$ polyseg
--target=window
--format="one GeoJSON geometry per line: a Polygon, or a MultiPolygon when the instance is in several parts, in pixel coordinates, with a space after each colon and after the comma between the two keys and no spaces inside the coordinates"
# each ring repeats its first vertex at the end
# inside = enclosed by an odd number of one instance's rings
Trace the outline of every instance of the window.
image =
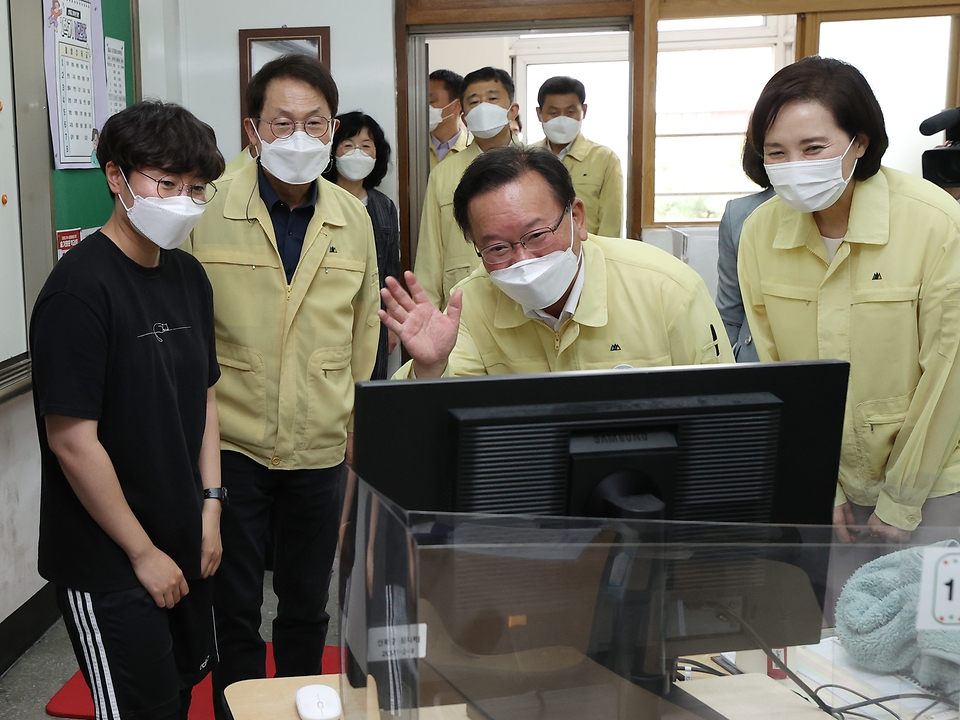
{"type": "Polygon", "coordinates": [[[882,109],[890,145],[882,160],[884,165],[921,176],[921,156],[923,152],[943,142],[943,133],[930,138],[919,134],[919,123],[946,108],[947,75],[950,64],[950,42],[951,20],[950,16],[933,16],[834,21],[823,21],[819,27],[819,48],[822,55],[842,59],[853,64],[861,71],[873,90],[882,109]],[[897,48],[896,54],[889,51],[893,47],[897,48]]]}
{"type": "Polygon", "coordinates": [[[743,139],[750,113],[765,83],[779,68],[793,61],[794,16],[751,16],[740,18],[717,18],[693,20],[661,21],[658,27],[660,37],[657,64],[654,222],[719,221],[727,200],[757,191],[740,167],[743,139]]]}

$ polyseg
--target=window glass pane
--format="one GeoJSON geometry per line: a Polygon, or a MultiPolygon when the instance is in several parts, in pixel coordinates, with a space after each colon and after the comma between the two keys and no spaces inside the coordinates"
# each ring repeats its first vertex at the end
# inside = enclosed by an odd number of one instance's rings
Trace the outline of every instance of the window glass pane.
{"type": "Polygon", "coordinates": [[[727,194],[729,195],[694,195],[656,196],[655,201],[655,216],[658,221],[671,223],[686,222],[693,220],[719,221],[722,216],[726,202],[741,195],[727,194]]]}
{"type": "Polygon", "coordinates": [[[658,196],[668,194],[689,194],[693,193],[712,194],[751,193],[757,189],[742,171],[740,161],[743,143],[743,133],[734,135],[658,137],[656,141],[656,192],[658,196]]]}
{"type": "Polygon", "coordinates": [[[756,187],[746,178],[740,167],[743,137],[751,111],[761,90],[776,68],[775,46],[771,43],[754,47],[678,50],[661,51],[658,56],[656,110],[655,189],[655,222],[716,218],[722,214],[723,204],[713,193],[729,197],[756,191],[756,187]],[[666,196],[681,193],[683,198],[671,198],[666,196]],[[694,194],[703,194],[698,201],[694,194]]]}
{"type": "Polygon", "coordinates": [[[862,72],[874,91],[883,111],[890,145],[882,160],[884,165],[921,175],[921,155],[923,151],[943,142],[942,136],[924,137],[918,131],[919,122],[944,109],[949,51],[950,16],[918,18],[900,18],[822,23],[820,29],[820,55],[842,59],[853,64],[862,72]]]}
{"type": "Polygon", "coordinates": [[[658,32],[706,30],[715,29],[764,27],[765,23],[765,16],[743,16],[739,17],[728,17],[663,20],[658,21],[658,32]]]}

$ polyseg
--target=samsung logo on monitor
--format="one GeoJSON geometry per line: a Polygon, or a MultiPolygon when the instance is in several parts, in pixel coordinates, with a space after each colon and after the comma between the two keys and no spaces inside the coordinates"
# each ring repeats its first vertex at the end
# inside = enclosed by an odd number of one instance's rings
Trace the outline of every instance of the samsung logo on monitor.
{"type": "Polygon", "coordinates": [[[570,439],[570,452],[579,453],[615,450],[619,451],[628,450],[646,451],[660,449],[669,449],[678,447],[674,433],[664,430],[614,431],[610,430],[574,435],[570,439]]]}

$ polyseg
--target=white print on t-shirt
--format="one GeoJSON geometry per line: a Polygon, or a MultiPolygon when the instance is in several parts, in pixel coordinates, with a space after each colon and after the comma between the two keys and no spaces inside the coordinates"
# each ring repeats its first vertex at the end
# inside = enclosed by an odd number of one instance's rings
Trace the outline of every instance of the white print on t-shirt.
{"type": "Polygon", "coordinates": [[[170,328],[167,323],[154,323],[152,331],[136,336],[140,338],[152,335],[155,337],[158,342],[163,342],[161,335],[168,332],[187,329],[191,329],[191,326],[186,326],[170,328]]]}

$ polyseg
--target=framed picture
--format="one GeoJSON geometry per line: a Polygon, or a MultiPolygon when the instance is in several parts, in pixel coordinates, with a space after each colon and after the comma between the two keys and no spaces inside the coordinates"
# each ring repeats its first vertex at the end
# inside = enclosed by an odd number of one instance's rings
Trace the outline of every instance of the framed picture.
{"type": "Polygon", "coordinates": [[[302,54],[319,59],[329,70],[330,66],[330,27],[287,27],[268,29],[248,29],[239,31],[240,57],[240,102],[241,136],[242,144],[246,145],[246,133],[242,126],[244,118],[248,117],[245,100],[248,83],[254,74],[267,62],[282,55],[293,53],[302,54]]]}

